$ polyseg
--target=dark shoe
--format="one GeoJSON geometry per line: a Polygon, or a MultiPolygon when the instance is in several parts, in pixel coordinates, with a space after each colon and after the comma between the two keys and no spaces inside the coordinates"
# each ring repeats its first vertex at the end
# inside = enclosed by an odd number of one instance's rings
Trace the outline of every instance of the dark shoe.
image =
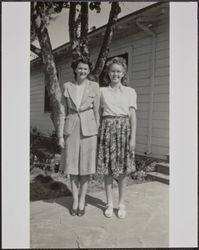
{"type": "Polygon", "coordinates": [[[78,216],[83,216],[85,213],[85,206],[81,211],[79,208],[78,212],[78,216]]]}
{"type": "Polygon", "coordinates": [[[77,214],[77,209],[75,209],[71,208],[70,211],[71,216],[76,216],[77,214]]]}

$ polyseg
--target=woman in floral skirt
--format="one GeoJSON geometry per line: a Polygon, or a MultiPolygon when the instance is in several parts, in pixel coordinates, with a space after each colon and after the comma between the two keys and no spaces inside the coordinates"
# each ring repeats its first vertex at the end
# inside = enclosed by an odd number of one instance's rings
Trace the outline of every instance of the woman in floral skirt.
{"type": "Polygon", "coordinates": [[[105,188],[107,201],[107,206],[105,212],[105,217],[112,217],[113,213],[113,205],[112,192],[113,178],[118,180],[119,197],[117,214],[119,218],[126,218],[126,209],[124,199],[124,194],[126,183],[126,176],[132,172],[133,168],[135,152],[136,124],[137,95],[133,88],[125,86],[127,78],[127,68],[125,59],[118,57],[116,57],[106,63],[107,71],[107,77],[109,81],[109,87],[101,87],[101,98],[100,102],[101,116],[102,119],[100,128],[97,171],[100,174],[104,175],[105,188]]]}

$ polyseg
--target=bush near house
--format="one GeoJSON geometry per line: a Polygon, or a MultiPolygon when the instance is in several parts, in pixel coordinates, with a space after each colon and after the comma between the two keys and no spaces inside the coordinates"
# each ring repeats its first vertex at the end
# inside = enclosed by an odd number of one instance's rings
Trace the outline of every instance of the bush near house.
{"type": "Polygon", "coordinates": [[[61,150],[57,143],[57,140],[55,132],[54,132],[48,136],[44,135],[41,134],[37,129],[38,128],[33,128],[30,133],[30,170],[32,170],[35,166],[45,170],[46,171],[58,171],[60,159],[61,150]]]}
{"type": "Polygon", "coordinates": [[[149,181],[147,177],[147,173],[150,172],[152,172],[156,170],[156,165],[159,160],[160,162],[160,160],[153,158],[141,155],[136,155],[135,158],[136,171],[135,172],[131,174],[131,178],[138,181],[149,181]]]}

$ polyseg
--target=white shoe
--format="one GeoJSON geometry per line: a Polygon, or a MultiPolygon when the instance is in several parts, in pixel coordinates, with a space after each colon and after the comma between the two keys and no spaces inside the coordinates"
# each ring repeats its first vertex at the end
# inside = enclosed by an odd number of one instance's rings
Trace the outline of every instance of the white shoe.
{"type": "Polygon", "coordinates": [[[113,204],[107,204],[107,207],[105,211],[105,216],[109,218],[111,218],[113,214],[113,204]]]}
{"type": "Polygon", "coordinates": [[[118,215],[117,213],[118,217],[118,218],[123,219],[126,217],[126,209],[124,204],[120,204],[122,205],[119,205],[118,210],[118,215]]]}

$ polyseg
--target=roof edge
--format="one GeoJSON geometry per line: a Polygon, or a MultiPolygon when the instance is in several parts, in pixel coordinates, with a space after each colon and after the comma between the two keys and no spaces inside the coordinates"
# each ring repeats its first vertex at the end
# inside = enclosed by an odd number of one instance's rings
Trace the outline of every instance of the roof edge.
{"type": "MultiPolygon", "coordinates": [[[[132,16],[135,16],[142,13],[143,12],[147,10],[166,3],[169,1],[164,0],[166,1],[163,1],[155,3],[143,8],[129,14],[122,17],[118,19],[117,23],[125,19],[127,19],[132,16]]],[[[70,40],[69,42],[63,44],[59,46],[54,49],[53,48],[53,53],[65,47],[66,47],[70,44],[70,40]]],[[[101,26],[98,28],[88,33],[89,36],[96,32],[98,32],[100,29],[104,29],[107,25],[106,23],[105,25],[101,26]]],[[[32,64],[42,59],[39,57],[36,58],[30,61],[30,64],[32,64]]]]}

